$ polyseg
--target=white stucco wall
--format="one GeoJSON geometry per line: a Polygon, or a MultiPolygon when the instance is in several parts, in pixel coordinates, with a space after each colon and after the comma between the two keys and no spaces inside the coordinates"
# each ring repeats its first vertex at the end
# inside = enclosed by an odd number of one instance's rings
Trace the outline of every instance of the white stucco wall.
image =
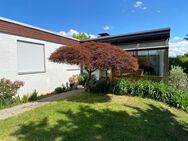
{"type": "Polygon", "coordinates": [[[59,86],[63,83],[65,85],[67,81],[68,83],[68,78],[74,74],[78,74],[81,73],[79,69],[75,70],[72,68],[78,68],[78,66],[72,67],[71,65],[71,70],[69,65],[63,64],[57,64],[49,61],[48,59],[51,53],[62,45],[50,42],[34,39],[18,36],[8,34],[4,33],[0,33],[0,78],[6,78],[12,80],[20,80],[24,82],[24,87],[23,87],[17,92],[21,95],[28,94],[35,90],[35,89],[41,94],[42,94],[53,91],[55,87],[59,86]],[[21,75],[18,74],[17,63],[17,40],[19,40],[37,43],[44,44],[45,48],[45,61],[46,71],[47,72],[43,73],[23,74],[21,75]]]}

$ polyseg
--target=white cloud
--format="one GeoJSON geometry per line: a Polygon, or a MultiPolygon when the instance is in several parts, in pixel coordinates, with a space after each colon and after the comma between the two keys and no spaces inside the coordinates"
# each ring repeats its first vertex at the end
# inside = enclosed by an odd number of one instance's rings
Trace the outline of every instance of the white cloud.
{"type": "Polygon", "coordinates": [[[92,34],[90,34],[88,35],[92,38],[97,38],[97,36],[92,34]]]}
{"type": "Polygon", "coordinates": [[[105,25],[103,29],[107,31],[107,29],[108,31],[111,27],[107,25],[106,26],[105,25]]]}
{"type": "Polygon", "coordinates": [[[137,1],[134,5],[135,8],[140,7],[143,5],[143,2],[139,1],[137,1]]]}
{"type": "MultiPolygon", "coordinates": [[[[78,30],[71,29],[67,32],[66,31],[62,31],[58,32],[58,34],[68,37],[73,37],[73,34],[77,34],[82,33],[77,31],[78,30]]],[[[97,36],[93,34],[89,34],[84,32],[86,35],[91,37],[92,38],[97,38],[97,36]]]]}
{"type": "Polygon", "coordinates": [[[67,32],[63,31],[61,31],[58,33],[64,36],[71,37],[72,37],[74,33],[75,34],[79,34],[79,32],[73,29],[71,29],[67,32]]]}
{"type": "Polygon", "coordinates": [[[141,9],[142,10],[146,10],[148,8],[146,7],[145,7],[144,3],[142,1],[138,1],[132,6],[135,8],[141,9]]]}
{"type": "Polygon", "coordinates": [[[169,47],[170,45],[169,51],[169,55],[172,57],[174,57],[178,55],[182,55],[188,52],[188,41],[184,40],[180,40],[178,41],[171,41],[169,47]]]}
{"type": "Polygon", "coordinates": [[[174,37],[173,37],[172,41],[179,41],[184,39],[180,38],[182,37],[176,36],[174,37]]]}

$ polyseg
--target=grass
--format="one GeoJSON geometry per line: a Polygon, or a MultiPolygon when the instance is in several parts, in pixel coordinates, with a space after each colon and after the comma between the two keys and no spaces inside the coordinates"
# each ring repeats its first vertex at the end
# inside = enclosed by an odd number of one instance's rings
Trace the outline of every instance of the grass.
{"type": "Polygon", "coordinates": [[[159,102],[154,101],[150,99],[145,99],[137,97],[118,96],[110,95],[99,95],[84,93],[77,96],[68,98],[64,100],[58,101],[8,119],[0,121],[0,140],[5,141],[14,141],[18,140],[25,141],[86,141],[160,141],[188,141],[188,114],[180,110],[173,108],[171,108],[159,102]]]}

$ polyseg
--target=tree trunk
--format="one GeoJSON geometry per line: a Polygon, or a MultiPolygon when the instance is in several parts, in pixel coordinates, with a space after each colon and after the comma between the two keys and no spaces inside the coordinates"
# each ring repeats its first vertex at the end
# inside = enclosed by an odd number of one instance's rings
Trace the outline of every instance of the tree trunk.
{"type": "Polygon", "coordinates": [[[92,72],[90,70],[88,73],[88,79],[89,81],[92,77],[92,72]]]}
{"type": "Polygon", "coordinates": [[[108,70],[105,70],[105,78],[107,82],[108,79],[108,70]]]}

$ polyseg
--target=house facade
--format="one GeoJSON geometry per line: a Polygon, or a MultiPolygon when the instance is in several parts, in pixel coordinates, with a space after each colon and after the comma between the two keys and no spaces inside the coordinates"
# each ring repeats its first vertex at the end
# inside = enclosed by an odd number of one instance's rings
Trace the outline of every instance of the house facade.
{"type": "Polygon", "coordinates": [[[137,32],[126,34],[111,36],[110,35],[106,33],[100,34],[101,36],[100,37],[95,39],[87,40],[85,41],[97,41],[109,43],[113,44],[131,53],[132,54],[141,58],[147,62],[150,63],[150,68],[146,70],[144,70],[144,74],[142,75],[161,77],[166,77],[164,76],[168,75],[169,69],[168,59],[169,45],[170,32],[170,28],[163,28],[161,29],[144,31],[142,32],[137,32]]]}
{"type": "Polygon", "coordinates": [[[3,18],[0,18],[0,75],[0,79],[4,78],[12,80],[20,80],[24,82],[24,86],[19,90],[19,94],[28,94],[32,92],[36,89],[40,93],[45,93],[53,91],[55,87],[61,86],[62,84],[66,85],[70,76],[74,74],[79,74],[81,69],[77,66],[64,64],[57,64],[49,61],[48,59],[51,53],[60,47],[66,45],[73,46],[80,43],[75,39],[65,37],[52,32],[41,29],[28,25],[7,19],[3,18]]]}
{"type": "MultiPolygon", "coordinates": [[[[0,17],[0,78],[4,78],[12,80],[20,80],[24,82],[24,87],[21,88],[18,93],[21,94],[25,94],[33,92],[36,89],[40,93],[45,93],[53,91],[55,87],[61,86],[63,83],[65,86],[69,79],[72,75],[80,73],[80,67],[75,65],[61,64],[57,64],[49,61],[48,59],[52,52],[53,52],[58,48],[62,46],[75,46],[83,42],[76,39],[66,37],[53,32],[29,25],[11,20],[0,17]]],[[[168,28],[163,29],[148,31],[127,34],[114,36],[105,36],[103,35],[95,39],[87,40],[88,41],[97,41],[110,43],[118,46],[126,50],[135,55],[137,55],[151,62],[153,70],[149,73],[145,71],[146,75],[153,75],[163,77],[168,74],[168,53],[169,45],[170,29],[168,28]]],[[[97,76],[99,76],[99,72],[96,72],[97,76]]]]}

